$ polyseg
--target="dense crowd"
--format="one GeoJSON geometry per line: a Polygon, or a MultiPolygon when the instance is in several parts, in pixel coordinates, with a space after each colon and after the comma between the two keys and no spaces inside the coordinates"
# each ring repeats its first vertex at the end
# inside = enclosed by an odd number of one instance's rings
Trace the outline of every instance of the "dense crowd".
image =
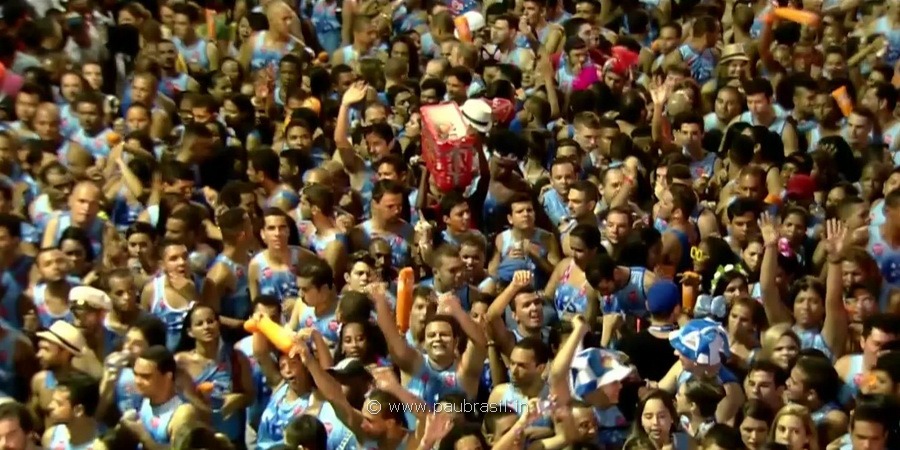
{"type": "Polygon", "coordinates": [[[894,0],[333,0],[0,0],[0,449],[514,450],[883,450],[900,448],[900,1],[894,0]]]}

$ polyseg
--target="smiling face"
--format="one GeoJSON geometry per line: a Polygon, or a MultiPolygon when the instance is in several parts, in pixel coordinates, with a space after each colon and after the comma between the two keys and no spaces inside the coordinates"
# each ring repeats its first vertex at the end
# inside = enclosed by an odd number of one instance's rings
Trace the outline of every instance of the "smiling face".
{"type": "Polygon", "coordinates": [[[435,320],[427,324],[425,328],[424,342],[425,350],[428,354],[429,358],[433,360],[450,356],[455,354],[457,341],[451,324],[444,321],[435,320]]]}

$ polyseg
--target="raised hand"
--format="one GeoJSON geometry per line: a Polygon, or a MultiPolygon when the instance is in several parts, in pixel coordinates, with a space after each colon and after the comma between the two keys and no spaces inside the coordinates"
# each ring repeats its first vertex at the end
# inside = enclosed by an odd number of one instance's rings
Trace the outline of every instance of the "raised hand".
{"type": "Polygon", "coordinates": [[[368,87],[366,83],[362,81],[357,81],[350,86],[344,94],[342,98],[342,104],[349,106],[360,102],[365,99],[368,92],[368,87]]]}
{"type": "Polygon", "coordinates": [[[512,285],[517,289],[521,289],[529,286],[532,284],[533,276],[531,272],[526,270],[520,270],[513,273],[512,285]]]}
{"type": "Polygon", "coordinates": [[[826,249],[831,256],[836,257],[842,252],[847,238],[848,230],[840,220],[836,219],[829,219],[826,224],[826,234],[825,239],[826,249]]]}
{"type": "Polygon", "coordinates": [[[461,309],[461,304],[459,298],[455,294],[451,293],[441,294],[438,300],[438,312],[442,314],[449,314],[453,312],[461,309]]]}
{"type": "Polygon", "coordinates": [[[425,418],[425,426],[422,440],[433,445],[437,443],[447,435],[453,426],[452,415],[445,413],[432,413],[425,418]]]}
{"type": "Polygon", "coordinates": [[[759,220],[759,227],[765,245],[773,245],[777,244],[779,238],[778,229],[780,222],[779,218],[774,218],[767,213],[763,213],[759,220]]]}

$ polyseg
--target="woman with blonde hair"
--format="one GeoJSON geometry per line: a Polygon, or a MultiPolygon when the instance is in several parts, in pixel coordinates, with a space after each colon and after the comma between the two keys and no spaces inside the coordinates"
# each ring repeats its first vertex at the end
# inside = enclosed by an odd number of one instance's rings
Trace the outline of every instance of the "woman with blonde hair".
{"type": "Polygon", "coordinates": [[[819,450],[818,435],[808,409],[804,406],[793,404],[788,404],[780,409],[773,422],[770,432],[769,439],[770,443],[775,443],[785,445],[790,450],[819,450]]]}
{"type": "Polygon", "coordinates": [[[792,329],[791,325],[787,323],[781,323],[770,327],[763,333],[761,341],[761,347],[758,353],[752,357],[771,360],[779,366],[788,371],[798,357],[801,346],[800,339],[792,329]]]}

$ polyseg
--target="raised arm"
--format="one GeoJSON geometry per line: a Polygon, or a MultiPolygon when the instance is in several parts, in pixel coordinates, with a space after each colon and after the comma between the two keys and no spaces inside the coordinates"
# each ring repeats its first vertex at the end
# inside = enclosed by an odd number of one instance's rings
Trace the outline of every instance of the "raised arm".
{"type": "Polygon", "coordinates": [[[770,217],[768,213],[763,213],[759,221],[760,230],[763,238],[765,249],[760,271],[760,284],[762,300],[765,312],[770,325],[787,322],[791,322],[791,313],[782,302],[779,288],[776,282],[776,277],[778,266],[778,220],[770,217]]]}
{"type": "Polygon", "coordinates": [[[480,379],[487,353],[487,340],[484,330],[480,328],[462,307],[458,298],[452,295],[444,295],[439,298],[439,311],[451,315],[458,323],[468,338],[467,346],[462,356],[458,371],[461,385],[468,395],[474,396],[477,394],[480,379]]]}
{"type": "Polygon", "coordinates": [[[828,263],[827,268],[825,306],[825,318],[822,333],[823,339],[831,350],[835,359],[840,357],[845,347],[844,343],[847,337],[848,319],[843,300],[843,292],[841,258],[843,247],[847,241],[848,231],[838,219],[829,219],[826,225],[826,246],[828,255],[827,259],[828,263]]]}
{"type": "Polygon", "coordinates": [[[386,294],[385,285],[381,283],[375,283],[369,290],[370,299],[374,302],[378,327],[384,335],[391,358],[404,373],[409,374],[417,373],[424,361],[420,352],[410,345],[400,333],[394,320],[395,316],[386,294]]]}

